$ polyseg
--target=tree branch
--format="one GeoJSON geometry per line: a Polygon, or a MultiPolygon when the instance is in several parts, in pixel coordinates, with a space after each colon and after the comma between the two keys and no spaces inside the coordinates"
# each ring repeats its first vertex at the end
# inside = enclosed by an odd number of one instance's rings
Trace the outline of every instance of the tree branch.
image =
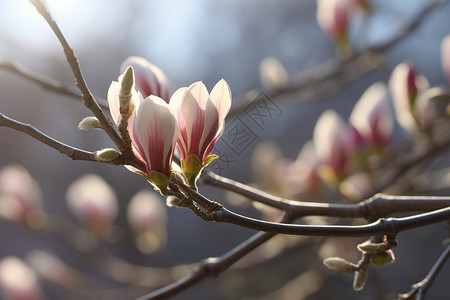
{"type": "Polygon", "coordinates": [[[136,168],[140,170],[145,170],[145,168],[140,161],[137,161],[121,154],[120,154],[118,158],[112,161],[107,162],[103,161],[99,161],[96,157],[96,153],[83,150],[70,146],[59,141],[43,133],[31,125],[24,123],[18,121],[8,117],[1,113],[0,114],[0,127],[8,127],[14,130],[19,131],[28,135],[43,143],[52,148],[69,157],[73,160],[80,160],[113,164],[118,165],[131,165],[136,168]]]}
{"type": "MultiPolygon", "coordinates": [[[[56,92],[63,95],[71,97],[77,99],[81,99],[81,94],[71,86],[64,85],[63,83],[53,78],[48,77],[27,68],[23,65],[16,61],[3,59],[0,59],[0,68],[9,71],[29,80],[45,89],[56,92]]],[[[101,98],[96,99],[102,107],[108,107],[108,104],[106,100],[101,98]]]]}
{"type": "Polygon", "coordinates": [[[68,63],[75,78],[76,84],[81,92],[85,106],[91,110],[100,122],[103,128],[122,153],[127,151],[132,153],[131,149],[127,149],[127,147],[118,133],[114,128],[110,120],[108,119],[90,91],[87,85],[83,75],[77,58],[73,50],[70,46],[56,23],[53,19],[42,0],[29,0],[32,5],[34,5],[38,12],[42,15],[49,25],[58,39],[64,51],[68,63]]]}
{"type": "Polygon", "coordinates": [[[402,294],[398,295],[398,299],[413,299],[414,296],[416,300],[422,300],[430,287],[431,287],[438,274],[445,263],[450,256],[450,246],[447,246],[430,271],[424,279],[418,283],[414,284],[412,290],[406,294],[402,294]]]}

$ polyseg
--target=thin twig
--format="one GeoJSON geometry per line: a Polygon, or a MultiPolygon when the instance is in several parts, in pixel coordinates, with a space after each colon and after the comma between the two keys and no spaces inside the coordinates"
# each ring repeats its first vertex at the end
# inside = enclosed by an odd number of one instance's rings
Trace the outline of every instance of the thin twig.
{"type": "Polygon", "coordinates": [[[418,283],[414,284],[412,290],[406,294],[402,294],[398,295],[398,299],[413,299],[414,295],[416,300],[422,300],[425,295],[429,289],[432,285],[438,274],[445,263],[450,256],[450,246],[447,246],[444,251],[435,263],[432,268],[424,279],[418,283]]]}
{"type": "Polygon", "coordinates": [[[84,78],[77,58],[73,50],[70,46],[56,23],[53,19],[46,6],[42,0],[30,0],[30,3],[34,5],[38,12],[42,15],[49,25],[58,39],[64,51],[68,63],[75,78],[76,84],[80,91],[86,107],[90,109],[101,123],[102,127],[121,152],[127,152],[132,154],[131,149],[127,149],[127,147],[118,133],[114,128],[110,120],[108,119],[90,91],[84,78]]]}
{"type": "MultiPolygon", "coordinates": [[[[450,217],[450,207],[445,203],[443,208],[431,212],[404,218],[397,218],[381,219],[377,221],[366,225],[356,226],[332,226],[285,224],[264,221],[247,217],[236,213],[229,210],[218,203],[211,200],[180,182],[177,182],[183,193],[190,201],[194,201],[206,210],[206,212],[197,213],[198,210],[193,210],[196,215],[207,221],[223,222],[230,223],[256,230],[262,231],[296,235],[337,236],[345,236],[349,237],[362,236],[367,236],[380,234],[395,235],[401,231],[445,220],[450,217]]],[[[288,212],[296,217],[304,216],[302,209],[298,209],[294,206],[288,208],[288,212]]],[[[398,206],[395,211],[402,210],[399,208],[407,206],[407,197],[403,197],[397,201],[398,206]]],[[[315,204],[315,209],[320,210],[326,214],[329,203],[323,206],[315,204]]],[[[348,213],[346,206],[335,206],[336,211],[348,213]]],[[[364,216],[369,213],[359,207],[358,206],[359,216],[364,216]]],[[[413,204],[421,203],[421,207],[427,209],[423,202],[426,198],[419,198],[420,201],[413,204]]],[[[355,207],[349,207],[349,211],[356,213],[355,207]]],[[[301,208],[305,209],[308,205],[305,205],[301,208]]],[[[445,201],[450,200],[446,196],[445,201]]]]}
{"type": "Polygon", "coordinates": [[[140,170],[145,170],[145,167],[138,161],[130,159],[124,155],[120,154],[118,158],[112,161],[99,161],[96,157],[96,153],[83,150],[70,146],[59,141],[43,133],[30,124],[23,123],[8,117],[1,113],[0,114],[0,127],[8,127],[14,130],[19,131],[28,135],[69,157],[73,160],[80,160],[113,164],[118,165],[131,165],[140,170]]]}
{"type": "Polygon", "coordinates": [[[314,215],[321,216],[347,217],[356,218],[377,219],[394,213],[401,212],[428,211],[444,208],[450,206],[450,197],[428,196],[393,196],[380,193],[372,197],[357,204],[342,204],[328,203],[310,202],[290,200],[275,196],[269,194],[254,188],[221,176],[211,172],[204,172],[203,179],[205,183],[214,185],[247,197],[253,200],[267,205],[276,208],[284,210],[289,209],[295,212],[295,216],[310,216],[314,215]]]}
{"type": "MultiPolygon", "coordinates": [[[[75,89],[71,86],[66,85],[59,81],[53,78],[44,75],[27,68],[23,65],[16,61],[12,60],[0,59],[0,68],[9,71],[29,80],[34,83],[40,85],[41,87],[75,99],[81,99],[81,95],[79,91],[75,89]]],[[[104,99],[96,97],[96,99],[102,107],[108,107],[108,102],[104,99]]]]}
{"type": "MultiPolygon", "coordinates": [[[[178,294],[193,285],[211,276],[217,276],[228,269],[232,265],[246,255],[276,235],[275,233],[263,232],[259,232],[219,258],[210,258],[205,260],[192,272],[181,279],[163,288],[150,293],[139,298],[138,300],[148,300],[165,299],[168,297],[178,294]]],[[[282,222],[288,222],[292,219],[286,215],[285,215],[279,220],[282,222]]]]}

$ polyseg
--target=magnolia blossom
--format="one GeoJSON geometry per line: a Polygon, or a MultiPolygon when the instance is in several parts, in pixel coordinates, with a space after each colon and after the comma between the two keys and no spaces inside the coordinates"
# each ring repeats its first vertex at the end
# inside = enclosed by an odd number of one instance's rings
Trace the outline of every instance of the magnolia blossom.
{"type": "Polygon", "coordinates": [[[393,114],[390,105],[386,86],[381,83],[375,83],[365,91],[358,102],[356,104],[350,116],[350,122],[358,131],[362,136],[366,138],[372,146],[378,149],[387,146],[390,140],[394,126],[393,114]]]}
{"type": "Polygon", "coordinates": [[[326,110],[319,118],[314,128],[313,139],[314,147],[316,151],[317,157],[323,166],[321,168],[321,176],[330,181],[338,180],[344,176],[349,156],[350,150],[348,127],[342,118],[333,110],[326,110]]]}
{"type": "Polygon", "coordinates": [[[286,169],[285,180],[287,184],[285,188],[289,190],[292,198],[318,192],[321,188],[322,181],[319,175],[319,169],[320,163],[312,141],[308,141],[302,148],[295,161],[290,164],[286,169]]]}
{"type": "Polygon", "coordinates": [[[118,212],[118,205],[115,193],[111,187],[106,183],[102,177],[92,174],[87,174],[72,183],[69,188],[66,195],[67,202],[70,209],[80,221],[81,221],[96,233],[101,234],[105,233],[105,231],[112,223],[116,217],[118,212]]]}
{"type": "Polygon", "coordinates": [[[231,91],[226,81],[222,79],[215,86],[209,94],[203,82],[197,82],[186,88],[179,89],[175,92],[170,101],[170,105],[173,109],[177,118],[180,131],[180,135],[178,139],[178,143],[183,163],[183,171],[189,182],[193,183],[202,167],[209,163],[210,159],[209,157],[215,144],[223,132],[224,128],[224,120],[231,106],[231,91]]]}
{"type": "Polygon", "coordinates": [[[278,90],[283,88],[287,86],[289,79],[288,75],[286,70],[282,64],[277,58],[273,57],[266,57],[261,61],[260,66],[260,80],[263,86],[268,90],[278,90]]]}
{"type": "Polygon", "coordinates": [[[418,100],[420,96],[429,86],[426,78],[422,76],[417,75],[411,63],[404,62],[396,66],[396,67],[393,71],[389,81],[389,85],[397,120],[404,129],[410,132],[414,132],[420,124],[416,123],[419,121],[416,114],[418,100]]]}
{"type": "Polygon", "coordinates": [[[317,19],[320,26],[335,42],[337,44],[347,43],[348,33],[348,25],[353,4],[353,0],[317,0],[317,19]]]}
{"type": "Polygon", "coordinates": [[[127,218],[131,228],[134,232],[136,236],[136,242],[138,249],[145,253],[148,254],[158,251],[165,245],[167,238],[166,230],[167,216],[166,208],[161,198],[153,192],[142,190],[133,196],[127,208],[127,218]]]}
{"type": "Polygon", "coordinates": [[[31,268],[30,268],[19,258],[12,256],[7,256],[0,260],[0,292],[4,299],[15,300],[39,300],[44,299],[44,296],[40,286],[36,275],[31,268]]]}
{"type": "Polygon", "coordinates": [[[162,70],[145,59],[141,57],[135,56],[131,56],[126,59],[122,64],[120,68],[122,74],[130,65],[134,69],[135,83],[135,87],[137,91],[141,93],[144,98],[153,95],[157,96],[168,102],[170,98],[169,93],[169,81],[166,75],[162,70]]]}
{"type": "MultiPolygon", "coordinates": [[[[130,117],[128,121],[128,126],[134,154],[143,162],[146,168],[146,173],[144,174],[132,167],[127,166],[130,170],[146,176],[150,181],[161,190],[164,190],[168,182],[168,177],[171,171],[171,164],[179,131],[176,118],[170,107],[164,100],[157,96],[152,95],[144,99],[141,93],[131,89],[130,109],[132,109],[130,117]]],[[[123,75],[119,78],[119,82],[112,82],[108,94],[108,99],[110,110],[116,125],[119,125],[121,120],[120,107],[120,96],[122,89],[122,81],[124,80],[123,75]]]]}
{"type": "Polygon", "coordinates": [[[450,35],[448,35],[442,40],[441,45],[441,61],[443,69],[448,81],[448,82],[450,86],[450,35]]]}
{"type": "Polygon", "coordinates": [[[34,180],[26,169],[19,165],[7,165],[0,170],[0,215],[13,221],[18,221],[29,226],[38,226],[42,217],[42,194],[38,183],[34,180]]]}

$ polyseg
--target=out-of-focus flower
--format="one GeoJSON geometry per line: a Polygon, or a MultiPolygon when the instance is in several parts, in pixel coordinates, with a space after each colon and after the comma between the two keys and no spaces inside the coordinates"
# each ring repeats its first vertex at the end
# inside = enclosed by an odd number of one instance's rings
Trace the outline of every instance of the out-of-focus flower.
{"type": "Polygon", "coordinates": [[[313,141],[317,156],[321,164],[319,172],[322,178],[329,183],[336,184],[345,176],[347,164],[350,153],[348,127],[343,120],[334,110],[326,110],[319,118],[314,128],[313,141]]]}
{"type": "Polygon", "coordinates": [[[317,0],[317,19],[319,24],[324,31],[330,36],[337,45],[344,44],[348,44],[348,25],[353,4],[353,0],[317,0]]]}
{"type": "Polygon", "coordinates": [[[165,205],[160,197],[154,193],[144,190],[143,190],[134,195],[128,206],[127,213],[127,218],[131,228],[134,232],[136,236],[136,242],[138,249],[144,253],[149,254],[153,253],[161,249],[166,243],[167,238],[166,233],[167,214],[165,205]]]}
{"type": "Polygon", "coordinates": [[[352,18],[359,9],[368,14],[371,12],[371,6],[368,0],[317,0],[317,18],[319,25],[330,37],[334,42],[336,46],[337,54],[344,59],[348,57],[351,52],[349,37],[350,25],[352,18]]]}
{"type": "Polygon", "coordinates": [[[280,196],[281,184],[280,179],[281,181],[279,166],[283,159],[281,149],[275,143],[269,142],[260,142],[255,148],[253,153],[251,162],[253,177],[254,177],[259,188],[263,190],[272,194],[280,196]]]}
{"type": "MultiPolygon", "coordinates": [[[[131,140],[134,154],[145,164],[147,172],[144,173],[132,167],[126,166],[131,170],[145,176],[149,181],[162,191],[164,191],[169,181],[169,177],[171,170],[171,164],[175,147],[179,132],[176,119],[168,104],[162,99],[156,96],[152,95],[144,99],[142,95],[131,88],[131,95],[129,107],[132,111],[128,120],[128,130],[131,140]]],[[[108,100],[111,113],[116,124],[119,126],[121,119],[121,115],[120,96],[122,92],[122,84],[124,77],[123,75],[119,78],[119,82],[112,82],[108,92],[108,100]]]]}
{"type": "Polygon", "coordinates": [[[319,175],[319,162],[313,142],[309,140],[302,148],[296,160],[287,167],[284,177],[285,177],[286,185],[285,189],[290,193],[290,197],[296,198],[303,195],[308,195],[320,192],[322,189],[322,181],[319,175]]]}
{"type": "Polygon", "coordinates": [[[339,188],[341,193],[346,197],[351,200],[356,202],[361,200],[368,195],[372,188],[372,183],[373,181],[368,174],[360,172],[356,172],[358,173],[354,173],[348,177],[340,184],[339,188]]]}
{"type": "Polygon", "coordinates": [[[10,220],[22,223],[33,228],[41,226],[44,219],[44,215],[42,209],[42,194],[38,183],[34,180],[26,169],[19,165],[12,164],[4,167],[0,170],[0,215],[10,220]]]}
{"type": "Polygon", "coordinates": [[[441,45],[441,61],[443,70],[445,75],[446,75],[449,85],[450,85],[450,35],[448,35],[442,40],[441,45]]]}
{"type": "Polygon", "coordinates": [[[183,173],[190,184],[194,185],[196,179],[202,168],[212,161],[217,156],[210,156],[210,155],[215,144],[222,134],[224,129],[224,120],[231,106],[231,91],[226,81],[222,79],[215,86],[209,94],[205,86],[202,82],[197,82],[186,88],[179,89],[175,92],[170,101],[170,105],[173,109],[177,118],[180,131],[180,135],[178,139],[178,145],[181,153],[183,173]]]}
{"type": "Polygon", "coordinates": [[[3,258],[0,262],[0,290],[4,299],[13,300],[38,300],[45,299],[35,274],[21,259],[11,256],[3,258]]]}
{"type": "Polygon", "coordinates": [[[116,218],[118,211],[117,199],[115,193],[111,187],[106,183],[104,179],[97,175],[91,174],[87,174],[72,183],[69,188],[66,195],[67,203],[69,208],[79,220],[95,233],[101,236],[108,233],[108,230],[116,218]]]}
{"type": "Polygon", "coordinates": [[[420,96],[429,86],[427,79],[421,75],[417,75],[413,67],[412,63],[404,62],[396,66],[396,67],[393,71],[389,81],[389,85],[395,110],[397,120],[402,127],[409,132],[415,132],[420,126],[419,120],[417,118],[417,103],[420,96]]]}
{"type": "Polygon", "coordinates": [[[287,72],[281,62],[277,58],[273,57],[266,57],[261,61],[260,66],[260,80],[263,86],[268,90],[279,90],[287,86],[289,80],[287,72]]]}
{"type": "Polygon", "coordinates": [[[393,131],[394,125],[393,113],[390,105],[386,86],[381,83],[375,83],[367,89],[356,104],[350,116],[350,122],[367,141],[377,150],[381,150],[388,145],[393,131]]]}
{"type": "Polygon", "coordinates": [[[33,250],[27,255],[26,260],[39,276],[43,277],[47,280],[53,283],[64,287],[69,289],[74,288],[74,285],[76,285],[78,279],[76,274],[61,259],[54,255],[50,253],[40,250],[33,250]]]}
{"type": "Polygon", "coordinates": [[[153,95],[157,96],[161,98],[168,103],[170,98],[170,92],[169,81],[167,77],[163,71],[159,68],[151,63],[147,60],[141,57],[136,56],[132,56],[125,59],[120,68],[121,73],[125,72],[126,69],[130,66],[134,69],[135,83],[135,87],[137,91],[141,93],[144,98],[153,95]]]}

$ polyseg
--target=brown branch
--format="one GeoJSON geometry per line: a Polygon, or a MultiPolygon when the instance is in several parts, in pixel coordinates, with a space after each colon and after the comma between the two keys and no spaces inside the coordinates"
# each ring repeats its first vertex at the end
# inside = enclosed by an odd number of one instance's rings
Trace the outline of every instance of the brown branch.
{"type": "Polygon", "coordinates": [[[118,165],[131,165],[135,167],[140,170],[144,171],[145,167],[138,161],[130,159],[126,156],[120,154],[118,158],[113,161],[106,162],[104,161],[99,161],[96,157],[96,153],[83,150],[70,146],[59,141],[43,133],[30,124],[23,123],[8,117],[1,113],[0,114],[0,127],[8,127],[14,130],[19,131],[28,135],[43,143],[52,148],[69,157],[73,160],[80,160],[113,164],[118,165]]]}
{"type": "MultiPolygon", "coordinates": [[[[3,59],[0,59],[0,68],[16,74],[40,86],[45,89],[56,92],[63,95],[71,97],[76,99],[80,99],[81,95],[79,91],[75,89],[71,86],[66,85],[56,79],[45,76],[39,73],[27,68],[23,65],[16,61],[3,59]]],[[[104,107],[108,107],[108,104],[106,100],[101,98],[96,98],[100,105],[104,107]]]]}
{"type": "MultiPolygon", "coordinates": [[[[178,294],[193,285],[211,276],[217,276],[224,272],[232,265],[246,255],[276,235],[275,233],[265,232],[259,232],[250,238],[222,256],[218,258],[210,258],[205,260],[192,272],[181,279],[165,287],[143,296],[137,300],[163,299],[178,294]]],[[[288,222],[292,219],[286,215],[285,215],[280,220],[280,222],[288,222]]]]}
{"type": "Polygon", "coordinates": [[[58,39],[64,51],[68,63],[75,78],[76,84],[80,91],[86,107],[90,109],[101,123],[102,127],[121,152],[127,151],[132,153],[131,149],[127,149],[126,145],[118,133],[114,128],[110,120],[108,119],[90,91],[84,78],[77,58],[73,50],[70,46],[56,23],[53,19],[42,0],[30,0],[30,2],[45,19],[58,39]]]}
{"type": "Polygon", "coordinates": [[[450,246],[447,246],[444,251],[435,263],[432,268],[424,279],[418,283],[414,284],[412,290],[406,294],[402,294],[398,295],[398,299],[413,299],[414,296],[416,300],[422,300],[430,287],[431,287],[438,274],[445,263],[450,256],[450,246]]]}
{"type": "Polygon", "coordinates": [[[450,197],[416,196],[391,196],[383,194],[378,194],[368,199],[357,204],[342,204],[294,201],[271,195],[254,188],[210,172],[207,172],[202,176],[205,183],[211,184],[250,198],[255,201],[280,209],[285,210],[290,209],[295,216],[310,216],[314,215],[373,219],[377,219],[394,213],[401,212],[428,211],[444,208],[450,206],[450,197]]]}
{"type": "MultiPolygon", "coordinates": [[[[412,21],[401,30],[399,34],[383,44],[374,46],[355,54],[345,61],[342,61],[336,58],[331,59],[317,66],[302,72],[294,77],[294,82],[284,88],[272,91],[266,91],[266,95],[272,99],[283,96],[296,93],[302,93],[305,97],[322,93],[330,94],[330,89],[324,89],[323,86],[328,83],[338,81],[340,86],[344,85],[380,66],[381,62],[381,54],[391,49],[406,38],[424,23],[425,19],[433,11],[441,5],[446,4],[448,0],[436,0],[430,2],[412,21]]],[[[233,106],[228,115],[228,119],[243,111],[250,105],[261,100],[255,99],[254,93],[248,92],[247,94],[235,100],[236,105],[233,106]]],[[[336,92],[331,89],[331,93],[336,92]]]]}
{"type": "MultiPolygon", "coordinates": [[[[445,220],[450,217],[450,208],[448,204],[450,197],[444,197],[433,204],[444,208],[430,212],[406,218],[397,218],[381,219],[377,221],[366,225],[356,226],[332,226],[285,224],[264,221],[247,217],[231,211],[216,202],[212,201],[203,195],[179,181],[175,181],[180,190],[179,192],[171,186],[171,195],[177,197],[181,202],[180,206],[191,209],[196,215],[206,221],[223,222],[230,223],[249,228],[261,231],[295,235],[318,236],[345,236],[350,237],[375,235],[380,234],[395,235],[401,231],[445,220]],[[202,207],[207,211],[202,211],[196,206],[190,205],[193,201],[202,207]]],[[[309,212],[313,214],[319,210],[323,215],[338,215],[365,217],[372,217],[367,207],[355,206],[323,204],[314,203],[314,209],[309,212]]],[[[412,206],[420,207],[428,210],[426,201],[428,197],[409,198],[405,196],[394,201],[395,205],[394,211],[402,211],[408,207],[408,199],[412,199],[412,206]]],[[[287,208],[286,213],[296,218],[301,216],[310,215],[303,212],[311,204],[306,202],[300,208],[293,205],[287,208]]],[[[387,197],[380,196],[377,200],[368,201],[368,206],[372,206],[376,203],[382,201],[392,201],[396,199],[395,196],[387,197]]],[[[383,212],[389,210],[389,205],[385,204],[378,208],[378,212],[383,212]]],[[[418,209],[409,207],[411,210],[416,211],[418,209]]],[[[435,200],[440,197],[434,197],[435,200]]]]}

